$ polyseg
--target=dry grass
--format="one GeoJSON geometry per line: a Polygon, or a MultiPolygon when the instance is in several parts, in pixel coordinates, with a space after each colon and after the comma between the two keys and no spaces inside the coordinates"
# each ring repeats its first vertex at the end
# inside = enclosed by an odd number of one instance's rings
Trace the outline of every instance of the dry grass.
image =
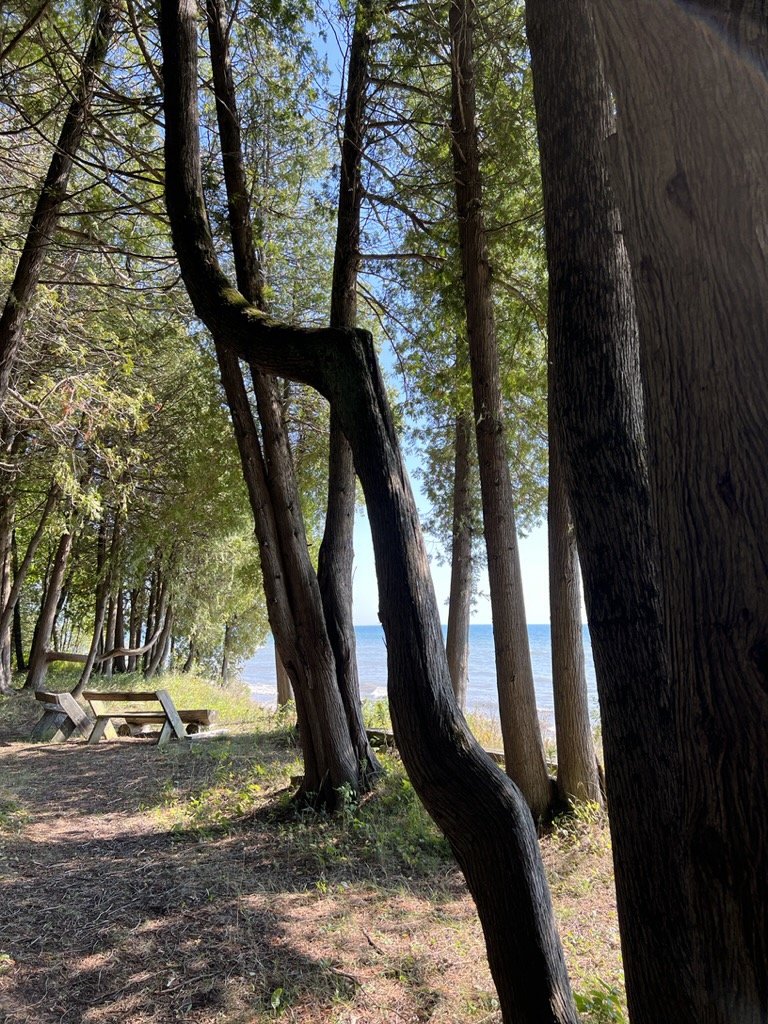
{"type": "MultiPolygon", "coordinates": [[[[446,846],[424,814],[395,758],[379,793],[333,818],[289,810],[287,782],[297,771],[297,751],[286,725],[257,712],[231,739],[160,751],[145,740],[120,740],[89,748],[81,741],[33,747],[20,740],[38,712],[25,697],[0,703],[0,1020],[65,1024],[130,1021],[134,1024],[292,1021],[316,1024],[383,1024],[387,1022],[496,1022],[500,1020],[474,908],[446,846]]],[[[621,984],[609,844],[604,823],[587,817],[553,829],[541,842],[575,989],[583,993],[621,984]]],[[[611,1001],[584,1020],[610,1020],[611,1001]]]]}

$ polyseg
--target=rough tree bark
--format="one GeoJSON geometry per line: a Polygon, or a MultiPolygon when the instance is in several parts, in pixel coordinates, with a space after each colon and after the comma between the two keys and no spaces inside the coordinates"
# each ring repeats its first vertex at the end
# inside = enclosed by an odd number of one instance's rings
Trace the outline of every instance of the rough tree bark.
{"type": "Polygon", "coordinates": [[[471,497],[471,448],[472,418],[468,412],[456,417],[454,485],[453,490],[453,511],[449,608],[446,642],[446,652],[449,671],[455,695],[460,708],[465,710],[468,683],[469,635],[473,590],[473,534],[474,512],[471,497]]]}
{"type": "Polygon", "coordinates": [[[484,228],[476,116],[473,44],[473,0],[451,0],[449,10],[451,47],[452,100],[451,135],[459,234],[462,262],[480,477],[494,636],[500,720],[507,772],[520,788],[536,819],[546,816],[556,792],[548,774],[538,716],[525,613],[512,488],[505,437],[503,403],[490,271],[484,228]]]}
{"type": "Polygon", "coordinates": [[[575,801],[603,805],[589,710],[581,616],[581,594],[579,562],[564,474],[554,388],[549,388],[549,457],[548,538],[551,629],[552,674],[557,751],[557,785],[559,798],[567,805],[575,801]]]}
{"type": "Polygon", "coordinates": [[[22,338],[23,330],[66,193],[68,183],[77,150],[84,134],[100,68],[105,59],[121,0],[104,0],[98,10],[93,32],[83,61],[81,78],[75,90],[32,218],[27,236],[0,320],[0,408],[3,405],[22,338]]]}
{"type": "Polygon", "coordinates": [[[275,648],[275,659],[277,694],[277,703],[279,708],[284,707],[290,702],[294,700],[294,696],[290,678],[281,660],[277,648],[275,648]]]}
{"type": "MultiPolygon", "coordinates": [[[[768,713],[768,481],[765,440],[768,435],[768,361],[765,357],[768,311],[765,301],[768,137],[768,81],[765,74],[766,4],[751,2],[708,3],[705,18],[698,4],[605,0],[595,12],[619,114],[612,165],[637,291],[642,376],[645,390],[652,508],[658,531],[665,637],[674,680],[680,768],[676,781],[683,798],[679,822],[693,982],[692,1006],[699,1024],[768,1021],[768,823],[768,762],[764,756],[768,713]],[[721,28],[713,32],[711,13],[721,28]]],[[[659,825],[648,821],[647,827],[660,842],[659,825]]]]}
{"type": "Polygon", "coordinates": [[[416,508],[403,463],[383,381],[368,332],[340,329],[305,330],[279,323],[254,308],[231,286],[219,267],[205,213],[201,181],[197,108],[197,45],[196,14],[193,0],[166,0],[161,6],[160,26],[166,73],[166,125],[167,205],[184,280],[197,313],[215,335],[240,356],[267,370],[315,386],[338,410],[366,496],[372,528],[383,626],[387,637],[390,704],[397,742],[417,792],[451,843],[478,906],[504,1019],[507,1024],[576,1024],[577,1019],[552,912],[531,815],[516,786],[488,758],[469,732],[453,696],[436,602],[416,508]]]}
{"type": "MultiPolygon", "coordinates": [[[[338,419],[338,415],[332,408],[330,426],[328,496],[326,521],[318,562],[318,579],[329,636],[335,657],[337,679],[357,760],[362,766],[361,781],[366,788],[382,772],[368,740],[361,708],[353,612],[354,523],[356,495],[356,478],[352,452],[338,419]]],[[[354,329],[357,319],[357,283],[360,260],[360,216],[362,197],[361,165],[364,146],[369,61],[374,0],[358,0],[348,64],[344,129],[342,141],[336,239],[331,294],[330,326],[354,329]]]]}
{"type": "MultiPolygon", "coordinates": [[[[216,349],[254,515],[270,622],[280,656],[293,681],[304,764],[304,777],[298,796],[333,806],[340,788],[347,786],[356,793],[361,789],[361,774],[339,687],[334,653],[328,634],[318,581],[309,557],[297,483],[275,378],[254,369],[252,375],[262,436],[256,431],[237,359],[216,339],[216,349]]],[[[208,0],[208,25],[234,260],[238,286],[247,300],[263,308],[262,286],[252,231],[235,91],[228,59],[226,35],[227,16],[223,0],[208,0]]]]}

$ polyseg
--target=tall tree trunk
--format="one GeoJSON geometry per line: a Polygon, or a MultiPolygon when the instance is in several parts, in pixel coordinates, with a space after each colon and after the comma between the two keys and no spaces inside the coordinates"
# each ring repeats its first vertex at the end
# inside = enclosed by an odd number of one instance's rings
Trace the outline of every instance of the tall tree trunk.
{"type": "Polygon", "coordinates": [[[537,708],[526,622],[512,489],[505,438],[504,414],[490,272],[484,228],[477,131],[474,74],[472,0],[451,0],[449,9],[451,44],[452,101],[451,132],[459,237],[461,250],[485,536],[486,540],[500,714],[507,771],[527,800],[535,819],[547,815],[555,791],[548,774],[537,708]]]}
{"type": "Polygon", "coordinates": [[[549,338],[552,378],[582,571],[599,692],[624,966],[633,1022],[666,1019],[693,1024],[698,1020],[692,988],[691,937],[684,915],[681,820],[683,795],[679,780],[674,690],[665,647],[659,591],[657,540],[651,516],[634,296],[621,225],[606,178],[606,139],[613,129],[609,96],[596,46],[590,5],[587,1],[527,0],[526,14],[533,73],[542,173],[549,276],[549,338]]]}
{"type": "Polygon", "coordinates": [[[449,612],[446,645],[448,666],[455,695],[461,710],[465,711],[468,680],[469,645],[469,632],[473,591],[473,527],[474,513],[471,495],[471,446],[472,420],[470,414],[464,413],[456,417],[455,457],[449,612]]]}
{"type": "MultiPolygon", "coordinates": [[[[362,715],[353,618],[353,596],[354,530],[356,479],[352,451],[332,408],[329,447],[328,503],[324,534],[318,561],[318,578],[329,637],[334,653],[339,690],[343,701],[352,743],[361,771],[361,780],[366,788],[381,771],[368,739],[362,715]]],[[[361,166],[365,140],[365,118],[374,0],[358,0],[348,62],[344,131],[341,146],[340,175],[336,238],[331,296],[330,326],[354,329],[357,318],[357,283],[360,260],[360,215],[362,196],[361,166]]]]}
{"type": "MultiPolygon", "coordinates": [[[[305,769],[300,798],[309,796],[332,806],[341,787],[348,786],[356,793],[361,785],[357,751],[353,746],[337,681],[334,654],[327,630],[318,582],[309,557],[299,494],[275,379],[254,371],[253,384],[262,435],[260,444],[236,358],[217,344],[217,354],[252,504],[260,548],[270,622],[277,647],[294,684],[305,769]]],[[[238,284],[246,298],[262,308],[263,296],[252,235],[235,94],[226,48],[226,13],[222,0],[208,0],[208,25],[235,266],[238,284]]]]}
{"type": "Polygon", "coordinates": [[[158,619],[158,623],[162,622],[162,629],[153,648],[150,653],[151,659],[145,674],[145,680],[150,681],[162,668],[169,652],[174,618],[174,613],[172,605],[165,594],[158,619]]]}
{"type": "Polygon", "coordinates": [[[85,130],[99,71],[107,53],[119,6],[119,0],[103,0],[98,11],[92,35],[83,61],[81,79],[76,87],[44,182],[0,321],[0,407],[4,402],[17,354],[22,340],[23,330],[66,193],[72,167],[85,130]]]}
{"type": "MultiPolygon", "coordinates": [[[[122,588],[118,588],[115,596],[116,607],[115,626],[114,645],[118,648],[122,648],[125,643],[124,600],[124,593],[122,588]]],[[[118,655],[112,662],[114,671],[121,674],[125,673],[126,669],[125,655],[118,655]]]]}
{"type": "Polygon", "coordinates": [[[46,676],[48,664],[47,655],[51,639],[68,560],[72,548],[74,531],[70,529],[61,535],[53,562],[41,611],[36,627],[33,648],[30,654],[28,674],[23,689],[39,690],[43,688],[46,676]]]}
{"type": "MultiPolygon", "coordinates": [[[[21,672],[25,670],[26,664],[23,647],[23,637],[20,604],[17,599],[14,605],[13,613],[12,630],[13,643],[14,647],[17,671],[21,672]]],[[[15,533],[13,539],[13,563],[15,579],[19,571],[17,547],[15,533]]]]}
{"type": "Polygon", "coordinates": [[[231,629],[231,625],[228,620],[225,624],[221,669],[220,672],[221,681],[225,686],[229,681],[229,640],[231,629]]]}
{"type": "MultiPolygon", "coordinates": [[[[0,616],[0,636],[10,628],[24,581],[31,566],[36,552],[43,537],[48,519],[58,503],[61,496],[61,490],[54,481],[49,489],[46,501],[35,531],[28,543],[22,562],[14,568],[13,583],[3,604],[0,616]]],[[[16,543],[12,540],[12,547],[16,543]]]]}
{"type": "MultiPolygon", "coordinates": [[[[142,608],[144,602],[145,588],[141,586],[131,590],[130,595],[129,638],[129,648],[135,649],[141,646],[142,608]]],[[[128,655],[127,670],[130,674],[138,669],[138,655],[128,655]]]]}
{"type": "MultiPolygon", "coordinates": [[[[371,519],[383,626],[387,637],[389,692],[396,739],[417,793],[450,841],[478,905],[505,1024],[576,1024],[577,1020],[542,867],[533,821],[519,790],[490,760],[470,733],[453,697],[438,611],[416,509],[371,337],[367,332],[332,329],[305,330],[267,320],[233,289],[219,268],[203,203],[198,130],[196,9],[192,0],[163,0],[160,25],[166,76],[166,200],[176,249],[187,289],[196,311],[220,342],[257,365],[316,387],[339,410],[343,429],[353,447],[356,468],[365,492],[371,519]]],[[[297,705],[307,691],[296,690],[297,705]]]]}
{"type": "Polygon", "coordinates": [[[197,652],[196,643],[194,638],[190,637],[187,657],[181,669],[182,674],[186,674],[192,671],[196,660],[197,652]]]}
{"type": "Polygon", "coordinates": [[[581,592],[578,554],[572,525],[558,430],[555,394],[550,387],[549,410],[549,481],[548,514],[549,588],[550,597],[552,674],[557,751],[557,784],[559,797],[564,803],[585,802],[602,805],[602,797],[589,711],[581,614],[581,592]]]}
{"type": "MultiPolygon", "coordinates": [[[[726,32],[715,32],[698,4],[604,0],[596,14],[619,113],[611,177],[616,183],[637,290],[642,375],[645,388],[652,509],[659,539],[664,628],[673,677],[680,768],[675,780],[683,799],[679,821],[693,981],[692,1012],[699,1024],[756,1023],[768,1020],[768,821],[768,763],[765,758],[768,676],[768,469],[765,454],[768,420],[767,308],[765,298],[768,137],[768,81],[765,74],[766,4],[751,2],[710,3],[726,32]],[[755,14],[761,19],[754,50],[745,42],[756,27],[755,14]]],[[[645,822],[655,842],[662,841],[658,822],[645,822]]],[[[665,896],[666,879],[654,880],[665,896]]]]}

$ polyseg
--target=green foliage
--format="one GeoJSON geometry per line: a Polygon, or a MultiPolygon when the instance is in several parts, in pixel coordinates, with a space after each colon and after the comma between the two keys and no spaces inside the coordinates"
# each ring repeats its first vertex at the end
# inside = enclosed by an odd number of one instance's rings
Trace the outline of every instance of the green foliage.
{"type": "Polygon", "coordinates": [[[574,997],[577,1009],[584,1019],[595,1024],[624,1024],[626,1018],[624,1014],[622,997],[620,992],[616,987],[607,985],[604,981],[598,980],[597,984],[586,993],[575,993],[574,997]]]}

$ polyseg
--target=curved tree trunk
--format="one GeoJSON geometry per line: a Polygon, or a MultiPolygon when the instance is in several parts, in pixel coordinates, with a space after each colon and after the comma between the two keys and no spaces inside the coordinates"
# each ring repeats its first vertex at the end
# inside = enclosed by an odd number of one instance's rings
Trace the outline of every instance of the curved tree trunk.
{"type": "Polygon", "coordinates": [[[536,820],[547,815],[555,792],[548,774],[538,714],[527,630],[512,489],[505,438],[502,392],[489,263],[485,239],[475,107],[472,0],[450,0],[452,90],[452,148],[474,402],[477,443],[493,624],[500,720],[507,772],[520,787],[536,820]]]}
{"type": "Polygon", "coordinates": [[[548,516],[549,582],[551,622],[552,674],[557,751],[557,784],[559,797],[566,804],[576,801],[602,805],[602,797],[589,711],[581,614],[581,592],[578,554],[571,519],[556,414],[556,396],[550,387],[549,408],[549,483],[548,516]]]}
{"type": "MultiPolygon", "coordinates": [[[[217,338],[217,355],[230,408],[256,525],[270,623],[281,658],[293,681],[305,769],[299,799],[309,798],[333,806],[340,788],[347,786],[356,794],[360,788],[360,771],[338,686],[335,660],[326,625],[318,581],[310,561],[296,478],[275,379],[255,370],[252,377],[262,435],[258,437],[236,357],[222,347],[217,338]]],[[[208,23],[235,267],[239,286],[247,300],[262,308],[263,296],[252,234],[235,93],[226,48],[226,13],[222,0],[208,0],[208,23]]]]}
{"type": "Polygon", "coordinates": [[[81,79],[76,89],[61,131],[38,201],[0,320],[0,407],[4,402],[21,341],[24,327],[63,202],[76,153],[83,137],[99,71],[106,56],[119,7],[119,0],[103,0],[98,11],[93,32],[83,62],[81,79]]]}
{"type": "MultiPolygon", "coordinates": [[[[652,511],[658,531],[665,637],[674,679],[679,765],[676,781],[683,796],[679,821],[693,980],[692,1011],[699,1024],[756,1023],[768,1020],[768,822],[768,762],[764,755],[768,729],[768,469],[764,444],[768,433],[768,307],[765,300],[768,138],[768,80],[765,73],[766,4],[751,2],[710,3],[726,32],[715,32],[698,4],[604,0],[596,14],[619,112],[612,180],[616,180],[628,247],[636,279],[642,375],[645,388],[652,511]]],[[[658,824],[645,823],[660,842],[658,824]]]]}
{"type": "Polygon", "coordinates": [[[397,742],[417,792],[450,841],[475,898],[486,935],[491,966],[506,1024],[573,1024],[577,1022],[530,812],[517,787],[495,766],[472,737],[455,702],[448,672],[441,627],[415,503],[405,471],[385,388],[369,333],[335,329],[305,330],[268,320],[231,287],[218,265],[202,199],[197,118],[197,45],[196,14],[193,0],[163,0],[160,25],[166,76],[166,198],[174,239],[187,289],[198,313],[219,340],[256,365],[315,386],[338,409],[342,427],[350,441],[371,517],[383,625],[387,638],[390,703],[397,742]]]}
{"type": "Polygon", "coordinates": [[[461,710],[465,711],[468,680],[469,645],[469,632],[473,591],[473,524],[474,516],[470,490],[471,478],[471,444],[472,422],[470,414],[466,413],[456,417],[455,455],[450,593],[446,645],[447,662],[455,696],[461,710]]]}

